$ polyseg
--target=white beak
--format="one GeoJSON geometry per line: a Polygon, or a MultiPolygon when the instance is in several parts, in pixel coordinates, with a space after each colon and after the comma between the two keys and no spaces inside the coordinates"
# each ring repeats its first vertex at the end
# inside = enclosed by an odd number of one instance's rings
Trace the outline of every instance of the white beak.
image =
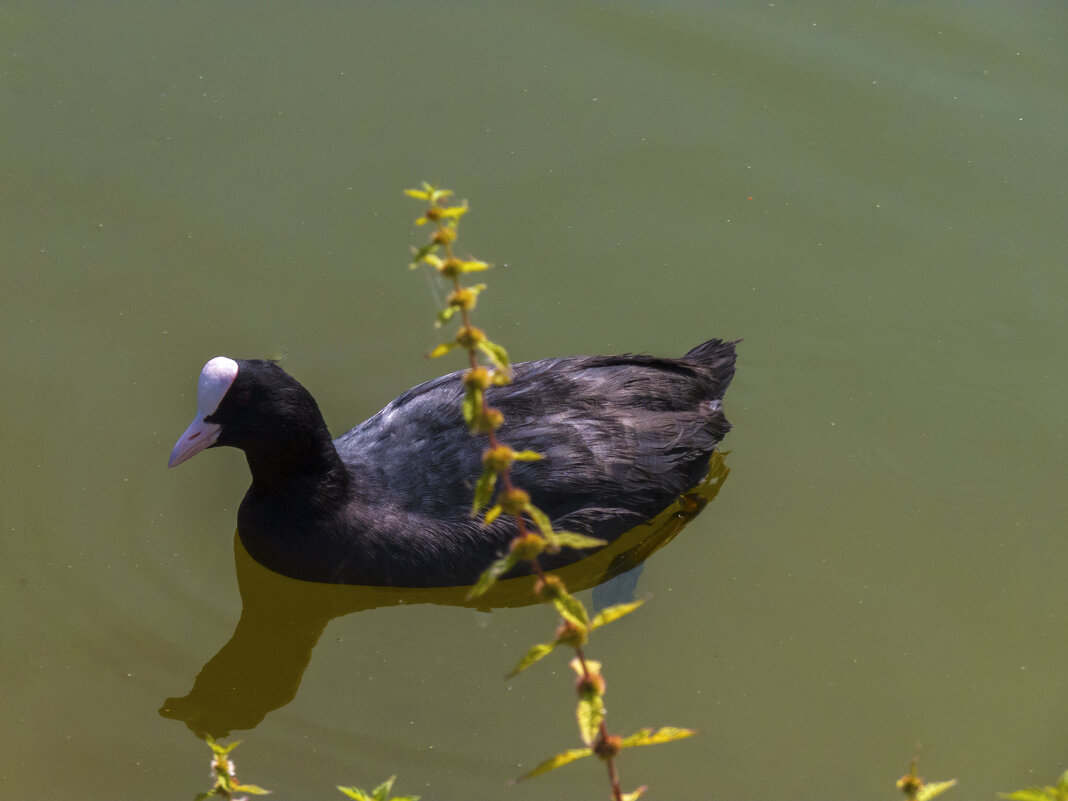
{"type": "Polygon", "coordinates": [[[185,461],[214,444],[217,440],[222,426],[198,418],[192,422],[176,443],[171,453],[168,463],[168,467],[173,467],[185,461]]]}

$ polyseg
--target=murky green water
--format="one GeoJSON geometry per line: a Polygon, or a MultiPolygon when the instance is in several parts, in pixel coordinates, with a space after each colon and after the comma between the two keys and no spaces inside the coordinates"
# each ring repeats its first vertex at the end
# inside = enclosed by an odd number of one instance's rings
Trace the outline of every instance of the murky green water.
{"type": "MultiPolygon", "coordinates": [[[[0,796],[7,798],[189,798],[207,787],[207,751],[182,723],[157,714],[166,699],[186,696],[205,663],[229,640],[242,610],[232,552],[233,516],[248,479],[240,454],[217,450],[169,472],[165,458],[194,411],[195,375],[211,355],[277,357],[316,394],[334,431],[345,431],[406,388],[450,368],[419,357],[435,343],[433,290],[406,266],[416,210],[400,191],[424,178],[454,187],[473,204],[462,242],[496,264],[479,317],[519,358],[638,350],[676,356],[709,336],[744,337],[738,376],[727,398],[731,478],[696,524],[647,564],[640,586],[652,603],[597,637],[591,654],[606,663],[613,729],[675,723],[702,730],[693,740],[625,755],[624,785],[651,784],[650,799],[890,797],[919,741],[923,776],[960,779],[968,798],[1052,780],[1065,766],[1066,610],[1065,406],[1068,16],[1063,4],[768,4],[690,5],[11,4],[0,11],[0,246],[4,389],[0,401],[0,602],[3,612],[0,796]]],[[[236,757],[243,777],[274,789],[278,798],[332,798],[335,783],[371,785],[396,772],[399,789],[431,799],[605,798],[600,768],[582,764],[516,788],[506,782],[554,751],[575,745],[570,672],[561,658],[509,682],[499,677],[554,624],[545,610],[406,605],[349,614],[326,625],[293,700],[245,731],[236,757]]]]}

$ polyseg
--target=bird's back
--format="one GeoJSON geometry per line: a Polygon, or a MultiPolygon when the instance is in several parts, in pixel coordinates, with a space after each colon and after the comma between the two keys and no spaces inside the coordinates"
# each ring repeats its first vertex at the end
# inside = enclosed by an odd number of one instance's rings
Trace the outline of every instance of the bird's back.
{"type": "MultiPolygon", "coordinates": [[[[551,518],[581,530],[596,530],[614,516],[631,523],[653,516],[682,492],[700,482],[714,446],[730,429],[719,403],[734,373],[734,344],[711,339],[677,360],[647,356],[569,357],[515,364],[512,384],[487,390],[487,402],[502,411],[505,421],[498,433],[501,441],[518,450],[535,450],[544,456],[540,461],[515,464],[513,478],[551,518]]],[[[372,418],[336,440],[337,450],[367,493],[411,513],[446,519],[468,516],[486,439],[470,435],[461,417],[462,383],[458,372],[408,390],[372,418]]]]}

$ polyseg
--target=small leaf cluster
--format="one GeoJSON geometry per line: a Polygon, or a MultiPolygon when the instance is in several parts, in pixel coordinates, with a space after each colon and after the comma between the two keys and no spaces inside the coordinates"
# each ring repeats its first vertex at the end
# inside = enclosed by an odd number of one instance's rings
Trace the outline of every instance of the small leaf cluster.
{"type": "Polygon", "coordinates": [[[488,404],[485,393],[488,388],[508,384],[511,379],[511,367],[506,350],[473,325],[470,315],[485,284],[468,287],[460,283],[463,274],[486,270],[491,266],[482,260],[457,258],[454,251],[460,220],[469,209],[467,203],[448,205],[453,192],[423,182],[421,188],[405,190],[407,195],[427,203],[427,208],[416,221],[417,225],[432,224],[434,229],[427,244],[415,250],[411,267],[427,264],[453,285],[446,306],[438,315],[438,326],[459,315],[459,325],[455,337],[432,350],[429,355],[436,358],[460,347],[468,352],[469,368],[464,374],[463,417],[472,433],[486,435],[490,442],[482,457],[483,469],[476,483],[472,503],[472,517],[485,510],[484,525],[491,525],[501,514],[515,518],[518,533],[508,552],[485,570],[471,592],[471,597],[482,595],[500,578],[521,562],[536,564],[541,552],[558,552],[561,547],[586,548],[603,546],[605,541],[574,532],[554,531],[548,516],[532,503],[529,494],[511,483],[511,469],[514,463],[540,460],[542,456],[532,450],[517,451],[497,439],[496,432],[504,422],[503,413],[488,404]],[[496,503],[491,503],[500,485],[496,503]]]}
{"type": "Polygon", "coordinates": [[[553,584],[552,590],[547,591],[539,584],[539,592],[550,600],[564,620],[556,631],[554,640],[533,646],[512,670],[507,674],[507,678],[512,678],[550,653],[560,644],[574,648],[582,647],[587,641],[589,632],[632,612],[643,604],[645,600],[639,600],[628,603],[619,604],[604,608],[591,619],[580,601],[566,592],[558,578],[548,575],[544,581],[546,586],[553,584]]]}
{"type": "MultiPolygon", "coordinates": [[[[459,315],[459,325],[453,339],[437,346],[428,355],[434,359],[461,347],[468,353],[469,368],[464,374],[462,411],[465,422],[473,434],[484,434],[490,438],[490,446],[483,455],[483,471],[476,485],[471,514],[476,515],[488,505],[501,475],[507,476],[514,461],[532,461],[542,457],[531,451],[518,452],[497,441],[496,432],[503,423],[503,413],[488,405],[485,392],[492,386],[502,386],[511,382],[511,368],[507,351],[500,345],[490,340],[483,330],[473,325],[471,318],[479,293],[486,288],[485,284],[464,287],[460,278],[467,273],[487,270],[491,265],[478,259],[461,259],[456,256],[453,247],[457,237],[459,221],[468,210],[468,204],[447,205],[452,192],[423,182],[421,188],[405,190],[407,195],[427,203],[426,211],[416,221],[416,225],[433,224],[434,229],[427,244],[415,250],[411,268],[428,265],[453,286],[444,308],[439,312],[437,324],[442,325],[459,315]]],[[[486,514],[487,525],[502,513],[524,514],[530,505],[526,493],[510,488],[510,492],[502,493],[501,501],[486,514]]]]}
{"type": "MultiPolygon", "coordinates": [[[[558,754],[544,761],[519,780],[523,780],[545,773],[582,758],[595,755],[602,759],[607,759],[625,748],[666,743],[686,738],[696,733],[692,730],[673,727],[662,727],[658,729],[644,728],[627,737],[609,736],[604,743],[595,742],[592,747],[572,749],[558,754]]],[[[637,791],[620,796],[624,801],[637,798],[645,791],[646,787],[640,787],[637,791]]]]}
{"type": "Polygon", "coordinates": [[[232,801],[238,801],[237,793],[248,793],[254,795],[263,795],[271,792],[256,785],[242,784],[237,780],[235,765],[229,757],[230,752],[241,742],[237,741],[225,746],[221,745],[209,736],[205,740],[213,752],[211,764],[212,776],[214,784],[211,789],[197,795],[194,801],[203,801],[210,798],[218,797],[232,801]]]}
{"type": "Polygon", "coordinates": [[[356,801],[419,801],[419,796],[398,796],[390,797],[390,793],[396,776],[392,776],[369,793],[361,789],[354,787],[339,786],[336,788],[350,798],[356,801]]]}
{"type": "Polygon", "coordinates": [[[547,517],[541,510],[529,503],[529,496],[521,490],[505,490],[501,495],[501,501],[487,512],[486,518],[491,522],[502,510],[514,515],[509,509],[509,505],[530,517],[538,528],[538,533],[525,531],[513,539],[506,554],[493,562],[480,576],[470,593],[470,597],[477,597],[488,591],[498,579],[522,562],[537,564],[536,560],[544,552],[556,553],[563,547],[581,549],[603,546],[607,541],[574,532],[553,530],[547,517]],[[514,497],[520,493],[518,503],[514,497]]]}
{"type": "Polygon", "coordinates": [[[631,793],[622,793],[613,761],[623,748],[671,742],[694,735],[695,731],[678,727],[645,728],[627,737],[609,734],[605,725],[606,709],[604,701],[606,683],[601,671],[601,663],[584,657],[583,648],[591,631],[629,614],[642,605],[643,600],[606,607],[591,618],[581,601],[568,593],[559,577],[547,575],[539,580],[536,590],[541,600],[552,603],[562,619],[553,640],[533,646],[507,676],[514,676],[549,654],[558,646],[565,645],[575,649],[576,655],[569,663],[577,676],[575,687],[578,698],[576,718],[581,738],[586,747],[561,752],[544,761],[518,780],[522,780],[543,774],[584,757],[595,756],[608,763],[613,789],[613,797],[622,801],[637,799],[645,790],[644,785],[631,793]]]}
{"type": "Polygon", "coordinates": [[[1034,786],[1006,794],[1002,793],[998,797],[1012,801],[1068,801],[1068,771],[1064,771],[1059,778],[1056,786],[1034,786]]]}
{"type": "MultiPolygon", "coordinates": [[[[454,253],[453,245],[458,235],[459,220],[468,210],[467,202],[453,206],[447,205],[452,190],[436,188],[424,181],[421,188],[405,190],[407,195],[428,203],[425,213],[415,221],[417,225],[432,224],[435,229],[426,245],[414,250],[411,268],[427,265],[435,269],[440,276],[453,285],[445,306],[439,313],[437,325],[441,326],[459,314],[462,322],[453,340],[443,343],[429,353],[432,358],[440,357],[459,347],[485,358],[492,367],[464,381],[470,398],[465,402],[465,418],[472,429],[481,431],[476,424],[487,425],[477,419],[480,395],[488,385],[505,384],[510,380],[510,367],[507,353],[504,348],[488,339],[484,331],[473,326],[469,316],[486,285],[463,286],[460,279],[467,273],[484,271],[492,267],[489,263],[476,259],[460,259],[454,253]]],[[[492,431],[498,426],[488,426],[492,431]]]]}
{"type": "Polygon", "coordinates": [[[939,782],[925,782],[917,773],[918,763],[917,758],[912,759],[909,772],[896,781],[896,785],[905,795],[908,801],[929,801],[957,784],[956,779],[939,782]]]}

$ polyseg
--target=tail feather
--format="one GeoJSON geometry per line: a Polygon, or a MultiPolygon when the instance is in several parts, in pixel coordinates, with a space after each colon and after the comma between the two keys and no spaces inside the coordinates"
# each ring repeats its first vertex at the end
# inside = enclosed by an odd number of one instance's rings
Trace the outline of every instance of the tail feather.
{"type": "Polygon", "coordinates": [[[718,339],[710,339],[687,352],[680,360],[696,366],[716,380],[718,392],[716,397],[721,397],[728,387],[734,375],[736,356],[735,345],[742,340],[726,341],[718,339]]]}

